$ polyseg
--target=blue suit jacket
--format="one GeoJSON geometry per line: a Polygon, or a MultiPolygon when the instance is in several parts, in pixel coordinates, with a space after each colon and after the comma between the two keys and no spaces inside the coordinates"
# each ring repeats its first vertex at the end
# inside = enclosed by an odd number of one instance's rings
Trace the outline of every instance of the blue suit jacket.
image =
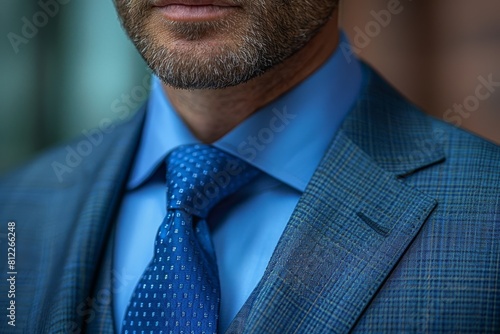
{"type": "MultiPolygon", "coordinates": [[[[228,333],[274,333],[459,332],[500,332],[500,148],[465,132],[424,115],[403,98],[376,74],[366,66],[368,83],[334,139],[290,219],[262,279],[229,328],[228,333]]],[[[127,281],[112,271],[113,232],[116,213],[137,144],[145,110],[141,110],[134,119],[115,128],[80,162],[70,160],[72,167],[60,183],[54,171],[54,162],[64,163],[69,152],[64,148],[57,148],[41,156],[34,162],[5,177],[0,184],[0,223],[4,232],[9,221],[16,221],[16,327],[9,327],[4,314],[0,323],[1,332],[46,333],[111,333],[113,329],[112,312],[112,291],[127,281]]],[[[8,284],[3,277],[0,283],[0,310],[6,314],[8,284]]],[[[6,240],[4,235],[1,245],[1,274],[6,274],[6,240]]],[[[83,142],[81,138],[69,146],[75,147],[83,142]]]]}

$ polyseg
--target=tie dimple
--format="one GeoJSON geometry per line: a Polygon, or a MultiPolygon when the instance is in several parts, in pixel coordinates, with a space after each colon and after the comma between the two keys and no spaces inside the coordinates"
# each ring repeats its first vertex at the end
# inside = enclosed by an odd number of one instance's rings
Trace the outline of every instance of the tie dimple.
{"type": "Polygon", "coordinates": [[[167,156],[167,216],[159,229],[155,242],[154,257],[146,269],[131,298],[123,324],[122,333],[130,334],[139,333],[178,333],[209,334],[217,333],[217,325],[220,297],[220,288],[214,252],[205,218],[213,207],[225,197],[235,192],[257,175],[258,170],[242,161],[209,145],[180,146],[167,156]]]}

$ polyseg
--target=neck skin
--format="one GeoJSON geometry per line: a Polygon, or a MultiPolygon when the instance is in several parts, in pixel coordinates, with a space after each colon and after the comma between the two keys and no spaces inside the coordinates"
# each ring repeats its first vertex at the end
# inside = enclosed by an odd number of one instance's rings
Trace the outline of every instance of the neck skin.
{"type": "Polygon", "coordinates": [[[210,143],[214,142],[226,134],[252,114],[277,98],[301,82],[317,69],[334,53],[339,41],[339,33],[337,13],[333,13],[331,20],[298,52],[280,64],[260,76],[240,85],[217,90],[180,90],[164,84],[162,85],[173,106],[195,136],[204,143],[210,143]]]}

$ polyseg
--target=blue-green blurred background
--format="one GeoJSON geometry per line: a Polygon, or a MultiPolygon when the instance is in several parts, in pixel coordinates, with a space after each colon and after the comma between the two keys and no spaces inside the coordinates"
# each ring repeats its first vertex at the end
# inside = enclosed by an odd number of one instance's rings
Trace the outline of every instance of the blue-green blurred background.
{"type": "Polygon", "coordinates": [[[58,3],[59,9],[52,5],[49,11],[44,10],[37,1],[17,0],[4,0],[0,15],[0,74],[0,150],[1,154],[0,171],[4,171],[28,159],[42,149],[70,138],[97,125],[104,118],[118,119],[112,108],[113,102],[122,98],[122,94],[129,94],[134,87],[141,84],[148,72],[142,60],[121,28],[111,0],[87,0],[43,1],[43,3],[58,3]],[[27,27],[26,20],[39,25],[38,32],[27,27]]]}

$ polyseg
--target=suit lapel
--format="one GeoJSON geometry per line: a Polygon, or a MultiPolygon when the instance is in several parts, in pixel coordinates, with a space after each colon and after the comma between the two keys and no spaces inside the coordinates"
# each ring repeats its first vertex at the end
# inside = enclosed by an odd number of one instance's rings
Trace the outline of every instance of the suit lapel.
{"type": "Polygon", "coordinates": [[[351,330],[362,313],[399,261],[436,205],[436,201],[404,182],[404,176],[442,161],[444,156],[425,117],[397,94],[374,73],[365,67],[366,87],[357,104],[342,126],[300,200],[277,246],[263,278],[229,328],[228,333],[345,333],[351,330]]]}
{"type": "Polygon", "coordinates": [[[80,332],[86,328],[95,328],[100,324],[111,329],[103,332],[111,332],[112,321],[110,312],[112,295],[110,282],[112,247],[109,242],[113,220],[137,145],[144,116],[144,107],[129,122],[119,125],[110,133],[105,136],[102,142],[82,164],[79,174],[74,173],[67,183],[72,185],[68,191],[72,198],[80,198],[81,208],[73,218],[73,230],[61,268],[61,274],[56,293],[52,298],[51,309],[60,316],[49,317],[46,326],[47,332],[80,332]],[[100,284],[100,290],[96,291],[96,283],[100,284]],[[64,313],[57,311],[64,309],[64,313]]]}

